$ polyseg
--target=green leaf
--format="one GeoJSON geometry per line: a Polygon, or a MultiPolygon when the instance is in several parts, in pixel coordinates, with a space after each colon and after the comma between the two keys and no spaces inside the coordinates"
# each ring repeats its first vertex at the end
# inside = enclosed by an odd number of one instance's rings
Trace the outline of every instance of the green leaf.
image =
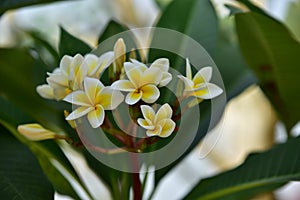
{"type": "Polygon", "coordinates": [[[25,145],[22,144],[12,136],[7,130],[0,126],[0,191],[0,195],[2,199],[27,199],[38,200],[36,199],[45,200],[50,200],[54,198],[54,190],[52,186],[41,169],[36,159],[25,145]]]}
{"type": "Polygon", "coordinates": [[[293,138],[286,142],[287,143],[277,145],[270,150],[261,153],[251,154],[242,165],[234,169],[212,177],[200,181],[186,197],[185,199],[195,199],[202,200],[222,199],[226,200],[239,199],[248,199],[253,196],[264,192],[273,190],[292,180],[300,180],[300,150],[299,152],[300,137],[297,138],[293,138]]]}
{"type": "Polygon", "coordinates": [[[48,3],[58,1],[62,1],[60,0],[3,0],[1,1],[0,2],[0,15],[6,11],[10,9],[13,9],[22,7],[31,5],[40,4],[48,3]]]}
{"type": "Polygon", "coordinates": [[[288,6],[289,6],[287,13],[285,20],[284,18],[285,23],[290,30],[291,30],[298,40],[299,42],[300,40],[300,28],[299,24],[300,16],[300,1],[296,2],[290,2],[288,6]]]}
{"type": "Polygon", "coordinates": [[[106,26],[106,27],[102,33],[101,33],[99,38],[98,40],[98,44],[99,44],[109,38],[115,35],[123,32],[128,30],[128,28],[123,26],[117,22],[113,20],[111,20],[106,26]]]}
{"type": "Polygon", "coordinates": [[[84,42],[72,35],[64,29],[61,26],[60,33],[59,52],[60,57],[62,57],[65,55],[73,56],[79,53],[80,54],[84,55],[92,51],[91,47],[84,42]]]}
{"type": "Polygon", "coordinates": [[[270,17],[250,12],[251,13],[240,14],[236,15],[236,20],[237,32],[239,37],[240,45],[246,60],[251,68],[253,69],[259,79],[261,86],[278,112],[282,120],[286,125],[288,129],[291,129],[300,118],[300,112],[294,112],[300,110],[300,97],[298,93],[300,82],[299,76],[300,72],[300,58],[299,54],[300,50],[300,45],[289,32],[284,25],[270,17]]]}

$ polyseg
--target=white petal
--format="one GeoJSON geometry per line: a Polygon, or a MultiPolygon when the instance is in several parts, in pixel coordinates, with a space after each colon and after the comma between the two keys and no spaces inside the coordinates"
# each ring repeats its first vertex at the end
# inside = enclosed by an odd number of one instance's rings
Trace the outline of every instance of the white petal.
{"type": "Polygon", "coordinates": [[[74,110],[71,114],[66,117],[66,120],[74,120],[81,117],[85,115],[91,111],[94,110],[94,107],[87,107],[81,106],[83,107],[80,107],[74,110]]]}
{"type": "Polygon", "coordinates": [[[155,136],[159,136],[161,134],[162,128],[162,127],[158,125],[159,126],[156,126],[154,130],[148,130],[147,129],[146,134],[148,137],[155,136]]]}
{"type": "Polygon", "coordinates": [[[137,123],[142,127],[145,129],[150,130],[154,130],[155,126],[148,124],[148,123],[145,119],[139,118],[138,117],[137,123]]]}
{"type": "Polygon", "coordinates": [[[176,124],[173,120],[169,119],[165,119],[163,120],[158,124],[161,125],[162,129],[160,134],[159,135],[159,136],[164,138],[170,136],[173,132],[175,130],[176,124]]]}
{"type": "Polygon", "coordinates": [[[64,55],[61,60],[60,63],[60,69],[62,73],[66,76],[68,76],[70,72],[70,68],[73,57],[66,55],[64,55]]]}
{"type": "Polygon", "coordinates": [[[105,114],[104,110],[102,106],[98,105],[95,109],[88,113],[88,120],[92,127],[95,128],[96,128],[102,125],[104,120],[105,114]]]}
{"type": "Polygon", "coordinates": [[[149,103],[153,103],[158,99],[160,95],[160,91],[159,90],[155,85],[145,85],[147,86],[143,86],[140,90],[142,91],[142,97],[141,97],[144,102],[149,103]]]}
{"type": "Polygon", "coordinates": [[[125,99],[125,102],[130,105],[132,105],[136,103],[140,100],[142,96],[142,92],[137,93],[135,92],[132,92],[128,93],[125,99]]]}
{"type": "Polygon", "coordinates": [[[124,68],[127,76],[130,81],[135,87],[136,88],[140,87],[139,86],[139,83],[142,76],[142,71],[137,67],[133,64],[129,62],[125,62],[124,64],[124,68]]]}
{"type": "Polygon", "coordinates": [[[32,141],[38,141],[42,140],[53,139],[56,137],[56,133],[53,132],[47,129],[46,129],[39,124],[26,124],[24,125],[19,125],[17,129],[20,133],[28,139],[32,141]]]}
{"type": "Polygon", "coordinates": [[[86,54],[83,61],[82,65],[82,69],[86,69],[87,71],[87,75],[90,77],[92,77],[97,71],[100,66],[100,63],[98,63],[98,57],[96,55],[92,54],[86,54]]]}
{"type": "Polygon", "coordinates": [[[195,85],[205,82],[209,82],[211,80],[212,74],[212,67],[208,66],[206,67],[204,67],[197,72],[193,79],[193,81],[195,85]]]}
{"type": "Polygon", "coordinates": [[[160,121],[164,119],[170,119],[172,117],[172,113],[173,113],[172,109],[168,103],[165,103],[165,104],[161,106],[159,110],[157,112],[155,119],[155,123],[160,121]]]}
{"type": "Polygon", "coordinates": [[[169,60],[166,58],[161,58],[156,60],[150,65],[150,69],[152,67],[156,67],[160,69],[160,70],[164,72],[168,72],[169,68],[169,60]]]}
{"type": "Polygon", "coordinates": [[[75,105],[84,106],[91,106],[91,104],[88,98],[87,99],[87,95],[82,91],[78,91],[80,90],[73,92],[66,96],[63,100],[67,102],[71,103],[75,105]]]}
{"type": "Polygon", "coordinates": [[[135,86],[128,80],[117,80],[119,81],[115,81],[111,86],[112,89],[113,87],[113,89],[122,91],[127,92],[131,92],[136,90],[135,86]]]}
{"type": "Polygon", "coordinates": [[[194,92],[193,91],[193,96],[196,96],[198,98],[207,99],[211,99],[220,95],[223,91],[220,87],[212,83],[206,83],[206,87],[203,88],[194,92]]]}
{"type": "Polygon", "coordinates": [[[146,70],[144,72],[141,76],[140,83],[139,82],[139,87],[141,87],[148,84],[158,85],[160,82],[162,78],[162,73],[160,69],[155,67],[151,67],[153,68],[149,68],[146,70]]]}
{"type": "Polygon", "coordinates": [[[155,113],[152,107],[151,107],[147,105],[141,105],[141,109],[144,119],[146,119],[147,123],[153,124],[154,122],[155,117],[155,113]]]}
{"type": "Polygon", "coordinates": [[[149,68],[145,65],[145,64],[134,59],[130,59],[132,63],[133,63],[135,67],[138,67],[139,71],[140,69],[142,73],[143,72],[147,69],[149,68]]]}
{"type": "Polygon", "coordinates": [[[100,104],[105,110],[112,110],[116,108],[119,104],[123,102],[124,98],[124,95],[120,92],[109,87],[105,87],[98,93],[95,102],[96,104],[100,104]]]}
{"type": "Polygon", "coordinates": [[[107,52],[103,54],[99,57],[98,64],[99,62],[100,66],[98,70],[95,75],[97,77],[99,77],[102,72],[111,65],[114,59],[114,52],[110,51],[108,52],[107,52]]]}
{"type": "Polygon", "coordinates": [[[88,98],[92,104],[95,104],[96,95],[100,92],[103,87],[104,89],[104,86],[98,79],[86,77],[84,80],[84,90],[88,98]]]}
{"type": "Polygon", "coordinates": [[[68,87],[68,77],[65,76],[65,75],[57,73],[58,74],[50,74],[50,75],[46,80],[49,85],[53,88],[61,86],[68,87]]]}
{"type": "Polygon", "coordinates": [[[54,98],[53,88],[52,88],[48,85],[46,84],[41,85],[37,86],[36,90],[39,95],[44,98],[49,99],[54,99],[55,97],[54,98]]]}
{"type": "Polygon", "coordinates": [[[183,81],[185,85],[185,90],[192,90],[194,85],[193,81],[189,79],[188,78],[181,75],[176,76],[183,81]]]}
{"type": "Polygon", "coordinates": [[[186,77],[191,80],[192,80],[192,73],[190,63],[188,57],[186,60],[186,77]]]}
{"type": "Polygon", "coordinates": [[[163,72],[162,74],[162,78],[159,84],[159,87],[162,87],[167,85],[172,79],[172,75],[171,74],[167,72],[163,72]]]}

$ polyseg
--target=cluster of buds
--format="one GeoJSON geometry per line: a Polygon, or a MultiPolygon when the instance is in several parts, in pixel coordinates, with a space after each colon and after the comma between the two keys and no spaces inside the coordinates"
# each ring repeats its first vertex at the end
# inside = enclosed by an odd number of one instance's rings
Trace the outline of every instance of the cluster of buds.
{"type": "MultiPolygon", "coordinates": [[[[141,115],[135,119],[135,123],[144,128],[147,137],[157,136],[162,137],[169,137],[175,130],[176,124],[174,120],[174,113],[170,104],[166,101],[156,112],[152,105],[158,100],[161,94],[160,88],[168,85],[174,77],[169,71],[170,65],[168,58],[160,58],[156,60],[149,66],[135,59],[129,59],[126,63],[126,48],[123,39],[120,39],[115,43],[114,50],[103,54],[99,57],[93,54],[88,54],[84,56],[78,54],[73,57],[65,55],[61,60],[59,68],[56,68],[52,73],[48,73],[47,84],[42,85],[37,87],[37,91],[43,98],[61,100],[71,103],[75,109],[65,117],[69,122],[86,116],[92,128],[98,128],[102,126],[105,121],[105,110],[115,110],[123,101],[130,106],[138,105],[141,115]],[[101,81],[102,73],[108,69],[112,70],[115,74],[114,78],[109,85],[104,85],[101,81]]],[[[189,97],[193,97],[193,106],[205,99],[211,99],[221,94],[223,91],[220,87],[210,82],[212,75],[212,67],[205,67],[200,70],[193,76],[189,60],[186,58],[186,76],[178,75],[177,77],[185,86],[183,91],[181,100],[189,97]]],[[[26,136],[30,138],[29,134],[27,130],[26,136]]],[[[49,134],[44,139],[50,139],[49,134]]],[[[22,134],[23,127],[19,130],[22,134]]]]}

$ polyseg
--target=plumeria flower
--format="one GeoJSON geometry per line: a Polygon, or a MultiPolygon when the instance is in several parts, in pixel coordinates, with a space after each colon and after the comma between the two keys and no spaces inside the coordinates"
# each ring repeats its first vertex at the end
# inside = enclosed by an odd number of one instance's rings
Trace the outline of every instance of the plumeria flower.
{"type": "Polygon", "coordinates": [[[94,129],[102,125],[104,120],[105,114],[104,110],[113,110],[124,100],[124,96],[118,91],[113,90],[111,87],[105,87],[98,79],[86,77],[84,80],[84,90],[77,90],[66,96],[63,100],[79,107],[75,109],[72,113],[66,117],[66,120],[74,120],[86,115],[90,124],[94,129]]]}
{"type": "Polygon", "coordinates": [[[37,91],[43,98],[60,100],[73,91],[80,89],[82,89],[82,83],[85,77],[89,77],[100,78],[100,74],[113,62],[114,57],[114,53],[112,51],[104,54],[99,57],[92,54],[87,54],[84,58],[81,54],[77,54],[73,57],[66,55],[61,59],[59,68],[56,68],[52,73],[48,73],[47,84],[42,85],[37,87],[37,91]]]}
{"type": "MultiPolygon", "coordinates": [[[[115,89],[126,92],[129,92],[126,97],[125,102],[130,105],[137,103],[140,99],[147,103],[153,103],[159,98],[160,94],[158,87],[161,82],[165,83],[168,82],[163,79],[163,70],[159,68],[159,64],[154,65],[155,61],[149,68],[146,65],[133,59],[132,58],[131,62],[125,62],[124,67],[126,75],[129,80],[119,80],[113,83],[112,86],[115,89]]],[[[164,70],[167,68],[165,66],[164,70]]]]}
{"type": "Polygon", "coordinates": [[[184,82],[185,86],[185,87],[184,91],[187,96],[193,96],[198,98],[199,99],[211,99],[215,97],[220,95],[223,91],[220,87],[214,84],[209,82],[211,80],[212,74],[212,67],[208,66],[201,69],[196,73],[194,77],[192,77],[192,73],[190,64],[188,59],[186,59],[186,77],[182,76],[183,75],[178,75],[178,78],[182,80],[184,82]]]}
{"type": "Polygon", "coordinates": [[[152,107],[151,107],[147,105],[143,105],[142,104],[141,109],[144,119],[140,118],[137,121],[139,125],[147,130],[145,134],[149,137],[154,136],[165,137],[163,138],[170,136],[174,130],[176,126],[176,123],[171,119],[172,115],[172,110],[169,104],[165,103],[167,104],[162,105],[156,114],[155,112],[152,107]]]}
{"type": "Polygon", "coordinates": [[[156,60],[150,65],[150,68],[156,67],[160,69],[162,74],[162,78],[159,84],[159,87],[165,86],[172,80],[172,76],[171,73],[168,72],[169,68],[169,60],[165,58],[161,58],[156,60]]]}

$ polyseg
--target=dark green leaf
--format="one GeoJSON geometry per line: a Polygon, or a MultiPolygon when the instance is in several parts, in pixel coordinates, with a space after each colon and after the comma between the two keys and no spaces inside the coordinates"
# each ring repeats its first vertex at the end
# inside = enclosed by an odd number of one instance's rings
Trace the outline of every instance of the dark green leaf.
{"type": "Polygon", "coordinates": [[[60,34],[59,51],[60,57],[63,57],[65,55],[73,56],[79,53],[80,54],[84,55],[88,53],[92,50],[91,47],[84,42],[77,38],[72,35],[68,32],[62,28],[60,30],[60,34]]]}
{"type": "Polygon", "coordinates": [[[48,3],[58,1],[62,1],[60,0],[1,0],[0,3],[0,15],[4,12],[10,9],[13,9],[22,7],[31,5],[40,4],[48,3]]]}
{"type": "Polygon", "coordinates": [[[300,180],[300,150],[299,152],[300,137],[290,139],[287,143],[281,144],[276,146],[270,150],[262,153],[251,154],[242,165],[232,170],[204,180],[200,181],[186,197],[185,199],[201,199],[205,200],[220,199],[228,200],[237,199],[248,199],[253,196],[264,192],[273,190],[291,180],[300,180]]]}
{"type": "Polygon", "coordinates": [[[7,130],[0,126],[0,188],[0,193],[1,199],[16,199],[49,200],[54,199],[54,190],[52,186],[41,169],[36,159],[25,145],[22,144],[12,136],[7,130]]]}
{"type": "Polygon", "coordinates": [[[291,129],[295,123],[299,121],[300,117],[300,113],[296,111],[300,110],[300,97],[298,93],[300,82],[299,76],[300,72],[300,58],[299,54],[300,50],[300,45],[285,27],[279,22],[269,17],[255,13],[236,14],[236,22],[237,30],[241,47],[246,60],[251,68],[253,69],[259,79],[261,86],[275,107],[288,129],[291,129]]]}

